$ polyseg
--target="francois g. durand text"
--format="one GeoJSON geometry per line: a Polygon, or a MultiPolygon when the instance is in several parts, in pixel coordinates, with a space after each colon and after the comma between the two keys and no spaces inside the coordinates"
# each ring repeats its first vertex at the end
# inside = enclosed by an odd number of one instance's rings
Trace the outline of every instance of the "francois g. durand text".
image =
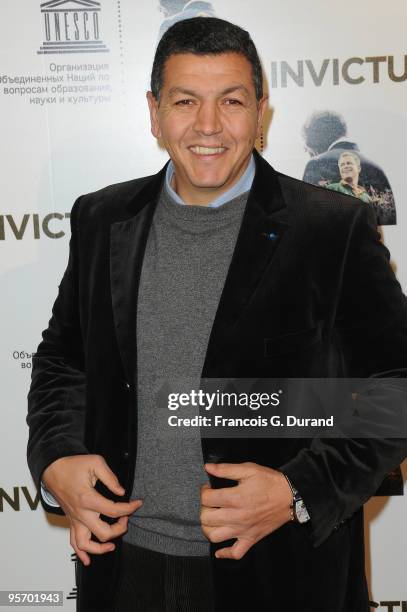
{"type": "Polygon", "coordinates": [[[323,418],[315,418],[297,417],[293,415],[284,415],[286,416],[274,415],[266,418],[259,415],[254,417],[225,417],[218,415],[212,417],[199,415],[192,417],[182,417],[175,415],[171,415],[168,419],[169,426],[174,427],[285,427],[334,427],[334,419],[333,415],[323,418]]]}

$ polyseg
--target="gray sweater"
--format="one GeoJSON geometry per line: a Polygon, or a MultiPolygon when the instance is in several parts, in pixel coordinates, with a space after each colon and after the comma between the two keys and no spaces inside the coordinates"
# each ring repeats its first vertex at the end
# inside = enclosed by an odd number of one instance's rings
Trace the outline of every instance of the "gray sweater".
{"type": "MultiPolygon", "coordinates": [[[[163,188],[154,216],[147,243],[140,282],[137,312],[138,416],[138,444],[134,484],[131,499],[143,498],[143,506],[130,517],[128,531],[124,537],[124,541],[166,554],[195,556],[209,555],[209,542],[202,532],[200,524],[200,486],[209,480],[204,470],[199,428],[173,427],[168,426],[168,417],[176,413],[167,410],[168,391],[198,389],[210,333],[241,223],[248,195],[246,192],[217,208],[189,205],[183,206],[173,201],[167,191],[163,188]],[[181,379],[194,381],[195,386],[180,387],[181,379]]],[[[192,408],[183,408],[183,416],[193,417],[192,408]]]]}

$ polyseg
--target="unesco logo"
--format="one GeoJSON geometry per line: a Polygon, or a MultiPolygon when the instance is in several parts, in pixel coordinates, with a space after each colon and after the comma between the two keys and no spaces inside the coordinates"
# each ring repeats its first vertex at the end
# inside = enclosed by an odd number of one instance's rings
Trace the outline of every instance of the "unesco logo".
{"type": "Polygon", "coordinates": [[[49,0],[41,4],[44,41],[37,54],[55,54],[109,52],[109,50],[103,42],[100,29],[101,17],[101,3],[94,0],[49,0]]]}

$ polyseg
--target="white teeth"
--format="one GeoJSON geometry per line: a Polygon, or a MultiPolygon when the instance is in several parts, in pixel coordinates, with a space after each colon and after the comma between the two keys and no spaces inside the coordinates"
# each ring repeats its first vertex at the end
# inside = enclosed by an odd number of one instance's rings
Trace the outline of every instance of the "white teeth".
{"type": "Polygon", "coordinates": [[[209,147],[195,146],[190,148],[192,152],[193,152],[200,155],[206,155],[217,154],[221,153],[226,150],[225,147],[217,147],[219,148],[209,147]]]}

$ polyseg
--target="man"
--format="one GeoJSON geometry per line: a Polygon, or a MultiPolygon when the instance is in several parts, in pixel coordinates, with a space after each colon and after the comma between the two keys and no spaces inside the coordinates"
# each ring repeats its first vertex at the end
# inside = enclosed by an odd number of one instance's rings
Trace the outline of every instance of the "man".
{"type": "Polygon", "coordinates": [[[374,195],[372,203],[375,210],[378,225],[389,225],[396,224],[396,211],[393,192],[387,176],[381,167],[375,162],[361,153],[357,144],[348,138],[346,121],[342,115],[334,111],[316,111],[309,117],[304,126],[303,133],[306,149],[311,157],[304,170],[303,180],[315,185],[324,185],[328,183],[336,182],[338,162],[340,155],[345,152],[354,152],[360,159],[363,170],[361,179],[363,183],[374,195]]]}
{"type": "Polygon", "coordinates": [[[366,203],[371,203],[371,200],[365,188],[359,184],[359,178],[361,170],[361,165],[359,156],[353,152],[344,152],[339,156],[338,165],[340,176],[340,181],[325,185],[329,189],[334,190],[344,194],[353,196],[361,200],[366,203]]]}
{"type": "Polygon", "coordinates": [[[340,194],[311,186],[275,172],[253,149],[267,104],[258,54],[246,31],[217,18],[196,18],[177,23],[165,33],[156,51],[148,97],[152,134],[164,144],[172,160],[157,175],[110,187],[78,199],[73,208],[70,257],[49,324],[35,358],[27,421],[31,429],[27,457],[36,484],[43,484],[62,507],[56,509],[42,501],[46,510],[65,512],[71,523],[71,543],[78,556],[78,608],[81,612],[95,610],[191,611],[230,610],[302,610],[310,612],[367,612],[369,607],[364,568],[362,504],[374,493],[382,480],[406,455],[406,440],[245,439],[207,438],[181,431],[176,444],[169,445],[156,398],[164,383],[180,377],[205,378],[338,377],[407,375],[407,303],[388,263],[388,251],[380,244],[369,207],[340,194]]]}

